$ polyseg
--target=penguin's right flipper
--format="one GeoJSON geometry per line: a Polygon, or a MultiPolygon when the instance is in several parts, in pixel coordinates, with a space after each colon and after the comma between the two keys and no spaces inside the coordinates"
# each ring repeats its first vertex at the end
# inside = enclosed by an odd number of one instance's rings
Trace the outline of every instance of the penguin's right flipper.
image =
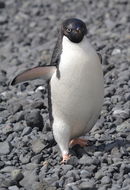
{"type": "Polygon", "coordinates": [[[102,60],[103,62],[102,57],[102,56],[98,51],[97,53],[98,55],[101,63],[102,65],[102,60]]]}
{"type": "Polygon", "coordinates": [[[39,79],[37,78],[42,78],[42,79],[47,81],[50,80],[50,79],[55,71],[56,71],[56,67],[54,66],[44,66],[40,67],[36,67],[25,71],[15,77],[10,83],[10,85],[15,85],[22,82],[30,80],[39,79]]]}

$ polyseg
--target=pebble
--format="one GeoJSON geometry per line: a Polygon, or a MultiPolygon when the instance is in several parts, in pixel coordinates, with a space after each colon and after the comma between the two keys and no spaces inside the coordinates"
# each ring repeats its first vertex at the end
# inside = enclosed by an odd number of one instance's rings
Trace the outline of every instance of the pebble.
{"type": "Polygon", "coordinates": [[[78,158],[75,156],[71,156],[71,157],[67,162],[67,164],[74,166],[76,166],[78,163],[78,158]]]}
{"type": "Polygon", "coordinates": [[[115,49],[112,51],[112,55],[116,55],[121,53],[121,50],[119,49],[115,49]]]}
{"type": "Polygon", "coordinates": [[[0,169],[4,167],[5,163],[2,161],[0,161],[0,169]]]}
{"type": "Polygon", "coordinates": [[[42,154],[38,154],[36,155],[31,158],[31,162],[36,164],[40,164],[41,160],[43,159],[43,155],[42,154]]]}
{"type": "Polygon", "coordinates": [[[83,182],[79,185],[80,190],[94,190],[95,188],[95,186],[94,181],[90,180],[87,180],[83,182]]]}
{"type": "Polygon", "coordinates": [[[30,112],[26,113],[25,118],[27,125],[33,128],[34,127],[38,127],[40,130],[43,129],[44,123],[43,124],[43,119],[41,115],[39,110],[33,110],[30,112]]]}
{"type": "Polygon", "coordinates": [[[12,148],[10,143],[5,141],[4,142],[0,142],[0,155],[6,154],[5,155],[10,153],[12,148]]]}
{"type": "Polygon", "coordinates": [[[80,175],[82,179],[90,178],[92,175],[92,173],[86,170],[81,170],[80,175]]]}
{"type": "Polygon", "coordinates": [[[39,182],[34,182],[32,185],[32,190],[42,190],[46,188],[48,187],[43,186],[45,185],[39,182]]]}
{"type": "Polygon", "coordinates": [[[86,155],[84,155],[80,158],[79,162],[80,164],[87,165],[91,165],[93,162],[92,158],[86,155]]]}
{"type": "Polygon", "coordinates": [[[38,176],[36,176],[36,172],[33,170],[28,170],[30,171],[26,171],[23,173],[24,177],[19,183],[20,185],[26,189],[32,189],[32,185],[35,184],[33,183],[38,181],[38,176]]]}
{"type": "Polygon", "coordinates": [[[0,25],[2,25],[6,24],[8,20],[6,15],[0,15],[0,25]]]}
{"type": "Polygon", "coordinates": [[[127,119],[129,116],[129,110],[114,110],[113,115],[113,116],[118,117],[122,117],[120,118],[127,119]]]}
{"type": "Polygon", "coordinates": [[[126,121],[116,127],[116,131],[118,132],[122,132],[127,133],[125,132],[130,132],[130,126],[129,122],[126,121]]]}
{"type": "Polygon", "coordinates": [[[41,142],[42,141],[38,139],[32,142],[32,149],[35,154],[36,152],[36,154],[41,152],[46,146],[46,145],[41,142]]]}
{"type": "Polygon", "coordinates": [[[73,168],[73,166],[72,165],[68,165],[66,164],[62,166],[62,168],[64,172],[64,174],[65,174],[73,168]]]}
{"type": "Polygon", "coordinates": [[[22,136],[23,136],[27,135],[31,133],[32,129],[31,127],[25,127],[21,135],[22,136]]]}
{"type": "Polygon", "coordinates": [[[13,131],[13,126],[9,125],[6,125],[3,129],[3,131],[2,129],[3,134],[7,134],[7,135],[13,132],[14,130],[13,131]]]}
{"type": "Polygon", "coordinates": [[[31,158],[31,154],[29,153],[25,155],[21,154],[19,158],[20,161],[24,164],[26,164],[30,162],[31,158]]]}
{"type": "Polygon", "coordinates": [[[13,186],[11,186],[7,189],[10,190],[19,190],[19,188],[15,185],[13,186]]]}
{"type": "Polygon", "coordinates": [[[22,170],[16,169],[12,171],[11,174],[13,180],[18,182],[24,177],[21,171],[22,170]]]}
{"type": "Polygon", "coordinates": [[[104,172],[101,170],[100,170],[96,172],[95,175],[95,179],[99,180],[100,179],[104,176],[104,172]]]}
{"type": "Polygon", "coordinates": [[[9,111],[12,115],[22,110],[23,108],[21,104],[17,103],[14,103],[13,101],[13,103],[9,105],[8,109],[9,111]]]}
{"type": "Polygon", "coordinates": [[[101,183],[104,184],[108,184],[112,181],[111,180],[109,176],[105,176],[101,179],[101,183]]]}
{"type": "Polygon", "coordinates": [[[4,1],[0,1],[0,9],[2,9],[6,7],[6,5],[4,1]]]}

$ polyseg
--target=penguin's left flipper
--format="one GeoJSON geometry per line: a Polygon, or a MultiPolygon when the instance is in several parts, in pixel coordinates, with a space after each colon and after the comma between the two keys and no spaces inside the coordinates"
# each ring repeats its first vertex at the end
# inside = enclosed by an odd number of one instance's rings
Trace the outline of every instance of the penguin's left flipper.
{"type": "Polygon", "coordinates": [[[10,83],[10,85],[15,85],[22,82],[30,80],[39,79],[37,78],[42,78],[42,79],[47,81],[50,80],[53,74],[56,70],[56,66],[42,66],[40,67],[36,67],[25,71],[15,77],[10,83]]]}

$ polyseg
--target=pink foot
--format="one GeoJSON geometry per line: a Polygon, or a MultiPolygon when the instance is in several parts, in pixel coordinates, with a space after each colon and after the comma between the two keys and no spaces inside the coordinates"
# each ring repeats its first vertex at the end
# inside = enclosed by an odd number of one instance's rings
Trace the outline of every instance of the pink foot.
{"type": "Polygon", "coordinates": [[[62,158],[61,164],[64,164],[65,163],[70,159],[71,155],[70,154],[67,154],[63,155],[63,160],[62,158]]]}
{"type": "Polygon", "coordinates": [[[84,139],[76,138],[77,139],[72,139],[69,144],[70,147],[72,147],[78,144],[79,145],[82,147],[87,146],[85,145],[89,145],[89,141],[88,141],[84,139]]]}

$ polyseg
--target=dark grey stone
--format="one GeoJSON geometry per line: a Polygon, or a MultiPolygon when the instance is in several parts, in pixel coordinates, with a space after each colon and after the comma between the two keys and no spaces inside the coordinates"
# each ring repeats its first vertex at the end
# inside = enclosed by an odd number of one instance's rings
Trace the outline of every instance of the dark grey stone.
{"type": "Polygon", "coordinates": [[[93,159],[90,157],[86,155],[84,155],[79,159],[79,163],[85,165],[91,165],[93,163],[93,159]]]}
{"type": "Polygon", "coordinates": [[[86,170],[81,170],[80,175],[82,179],[84,179],[88,178],[92,176],[92,172],[90,172],[86,170]]]}
{"type": "Polygon", "coordinates": [[[31,112],[27,112],[25,116],[25,118],[27,125],[33,128],[33,127],[37,127],[41,130],[42,130],[44,123],[43,124],[43,119],[41,115],[39,110],[32,110],[31,112]]]}
{"type": "Polygon", "coordinates": [[[9,105],[8,109],[11,114],[15,114],[17,112],[21,111],[23,108],[21,104],[13,102],[13,103],[9,105]]]}
{"type": "Polygon", "coordinates": [[[5,163],[2,161],[0,161],[0,169],[4,167],[5,163]]]}
{"type": "Polygon", "coordinates": [[[73,166],[72,165],[68,165],[66,164],[62,166],[62,167],[64,174],[65,174],[73,168],[73,166]]]}
{"type": "MultiPolygon", "coordinates": [[[[66,177],[68,178],[73,177],[74,179],[75,180],[79,180],[80,176],[79,175],[79,171],[77,171],[73,169],[74,170],[71,170],[66,173],[66,177]]],[[[72,181],[68,183],[74,182],[72,181]]]]}
{"type": "Polygon", "coordinates": [[[82,182],[79,186],[80,190],[96,190],[94,182],[95,181],[89,180],[86,179],[86,180],[82,182]]]}
{"type": "Polygon", "coordinates": [[[6,5],[4,1],[0,1],[0,9],[2,9],[6,7],[6,5]]]}
{"type": "Polygon", "coordinates": [[[78,163],[78,158],[75,156],[71,156],[71,157],[67,162],[67,164],[74,166],[76,166],[78,163]]]}

